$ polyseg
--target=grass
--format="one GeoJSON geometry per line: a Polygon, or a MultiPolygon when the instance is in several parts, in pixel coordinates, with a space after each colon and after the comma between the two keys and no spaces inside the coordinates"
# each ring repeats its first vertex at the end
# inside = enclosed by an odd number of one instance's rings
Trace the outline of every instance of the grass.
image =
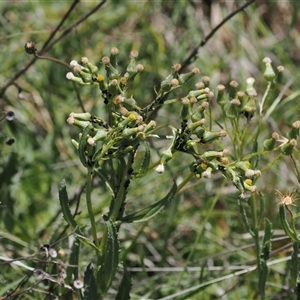
{"type": "MultiPolygon", "coordinates": [[[[39,249],[41,245],[59,242],[53,246],[58,252],[60,262],[70,263],[71,231],[62,217],[58,194],[58,185],[64,177],[67,183],[71,211],[78,211],[76,221],[86,228],[89,235],[90,221],[85,202],[86,173],[71,142],[71,138],[77,139],[78,131],[65,123],[70,111],[80,112],[82,103],[86,111],[104,118],[107,114],[99,90],[88,86],[83,88],[72,85],[65,77],[68,69],[50,61],[38,60],[1,95],[1,113],[13,110],[16,116],[14,121],[1,121],[0,193],[1,211],[0,234],[0,256],[19,258],[27,265],[34,268],[44,268],[51,274],[59,273],[58,263],[45,264],[39,249]],[[11,147],[5,144],[7,137],[14,137],[16,141],[11,147]],[[22,90],[21,99],[18,85],[22,90]]],[[[257,299],[258,274],[255,269],[257,258],[254,242],[244,225],[238,202],[239,192],[219,172],[210,179],[192,180],[177,194],[168,208],[151,220],[137,224],[125,224],[119,231],[121,255],[133,277],[131,293],[132,299],[227,299],[257,299]]],[[[111,0],[44,54],[68,63],[83,56],[100,66],[101,57],[109,54],[111,47],[116,46],[120,49],[120,68],[127,66],[131,49],[139,50],[139,62],[144,63],[145,69],[136,79],[132,93],[142,107],[151,102],[163,79],[169,74],[174,63],[183,62],[213,26],[230,13],[237,4],[229,1],[211,6],[196,2],[145,1],[120,3],[111,0]]],[[[298,39],[297,32],[299,4],[292,1],[271,3],[255,3],[227,22],[199,52],[199,58],[188,68],[199,67],[202,75],[211,77],[210,87],[215,90],[219,83],[226,85],[233,79],[237,80],[241,89],[246,88],[246,78],[254,77],[259,99],[263,96],[267,84],[262,75],[264,70],[263,57],[270,57],[276,66],[285,66],[284,80],[281,89],[285,91],[276,108],[268,117],[268,126],[261,133],[260,144],[274,131],[286,136],[292,123],[299,118],[297,100],[299,92],[298,68],[299,56],[297,51],[298,39]]],[[[22,46],[30,39],[36,42],[39,50],[70,7],[70,3],[42,2],[7,3],[1,4],[1,36],[6,44],[0,49],[0,63],[4,71],[0,75],[1,87],[31,59],[22,46]]],[[[266,169],[256,184],[265,199],[264,217],[269,218],[274,230],[269,263],[269,275],[266,282],[265,297],[271,299],[283,298],[296,299],[291,283],[293,279],[290,273],[292,245],[279,220],[275,189],[280,191],[297,189],[299,180],[290,157],[281,158],[273,167],[267,168],[276,155],[260,156],[259,169],[266,169]]],[[[158,176],[154,169],[148,175],[132,182],[128,193],[126,213],[131,213],[164,197],[170,188],[174,177],[179,182],[188,175],[192,157],[180,153],[166,165],[166,172],[158,176]]],[[[23,299],[44,299],[52,293],[71,300],[67,290],[52,283],[48,286],[30,276],[28,270],[0,261],[4,271],[0,273],[0,297],[5,297],[7,293],[32,287],[38,291],[22,294],[23,299]]],[[[92,197],[95,219],[99,222],[101,215],[108,212],[110,193],[100,180],[95,179],[92,197]]],[[[156,117],[160,124],[180,125],[180,105],[164,105],[156,117]]],[[[97,263],[95,253],[83,245],[80,249],[78,265],[78,278],[83,279],[88,262],[97,263]]],[[[80,2],[75,8],[59,33],[96,6],[95,2],[80,2]]],[[[152,142],[153,164],[159,159],[159,155],[169,144],[165,141],[152,142]]],[[[214,127],[225,117],[214,101],[212,107],[214,127]]],[[[119,288],[116,279],[105,299],[114,299],[119,288]]],[[[196,80],[179,92],[175,90],[170,98],[183,97],[196,80]]],[[[254,216],[248,203],[242,203],[252,225],[254,216]]],[[[253,151],[250,137],[245,143],[245,156],[253,151]]],[[[257,229],[259,235],[263,237],[264,223],[263,217],[257,229]]],[[[257,124],[253,122],[247,130],[251,133],[255,131],[257,124]]],[[[229,146],[223,141],[213,147],[229,146]]],[[[271,106],[275,98],[269,98],[267,108],[271,106]]],[[[297,163],[299,158],[298,152],[294,152],[297,163]]],[[[292,211],[297,213],[296,201],[292,211]]],[[[120,280],[121,272],[116,277],[120,280]]],[[[259,195],[256,200],[259,206],[259,195]]]]}

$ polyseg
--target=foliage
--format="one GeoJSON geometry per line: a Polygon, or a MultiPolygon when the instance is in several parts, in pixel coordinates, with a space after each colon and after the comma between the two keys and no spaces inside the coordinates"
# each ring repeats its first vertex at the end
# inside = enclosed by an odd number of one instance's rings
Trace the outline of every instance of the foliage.
{"type": "Polygon", "coordinates": [[[229,299],[298,297],[298,271],[297,190],[300,177],[297,146],[299,131],[296,100],[300,90],[296,78],[297,55],[291,51],[297,43],[293,26],[297,21],[298,4],[293,2],[276,3],[277,10],[271,10],[272,4],[262,3],[252,4],[225,23],[199,52],[199,58],[188,68],[183,64],[205,34],[237,7],[232,3],[210,5],[184,1],[168,2],[149,1],[120,3],[116,1],[100,4],[96,13],[88,15],[97,4],[75,2],[70,7],[65,3],[42,2],[38,5],[28,2],[17,4],[3,4],[1,22],[8,48],[15,56],[0,55],[2,65],[8,72],[0,74],[1,82],[8,82],[29,58],[20,45],[19,36],[26,45],[26,52],[33,55],[31,68],[1,91],[4,116],[1,121],[2,147],[0,183],[1,219],[0,227],[2,272],[0,276],[0,299],[14,299],[21,295],[27,299],[49,299],[54,297],[88,299],[213,299],[227,295],[229,299]],[[46,36],[63,19],[63,23],[56,33],[62,37],[44,53],[49,45],[46,36]],[[279,37],[288,37],[285,43],[278,43],[279,37]],[[209,11],[214,18],[205,17],[209,11]],[[80,26],[72,25],[81,19],[80,26]],[[204,76],[199,80],[199,69],[204,76]],[[29,39],[39,43],[28,43],[29,39]]]}

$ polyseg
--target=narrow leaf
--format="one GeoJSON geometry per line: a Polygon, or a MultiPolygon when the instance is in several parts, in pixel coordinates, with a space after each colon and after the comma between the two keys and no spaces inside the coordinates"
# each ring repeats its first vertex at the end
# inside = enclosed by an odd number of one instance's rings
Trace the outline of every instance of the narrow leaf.
{"type": "Polygon", "coordinates": [[[78,272],[79,254],[80,244],[78,240],[74,240],[74,241],[71,248],[71,253],[69,259],[69,266],[67,269],[67,273],[66,282],[70,282],[72,279],[73,278],[77,279],[78,277],[78,272]]]}
{"type": "Polygon", "coordinates": [[[91,126],[86,126],[83,131],[79,141],[79,149],[78,147],[79,157],[81,162],[87,169],[88,165],[87,160],[85,153],[87,142],[87,136],[89,133],[91,129],[91,126]]]}
{"type": "Polygon", "coordinates": [[[174,183],[171,189],[167,195],[162,199],[160,201],[156,202],[150,206],[132,214],[125,216],[122,220],[122,222],[132,223],[133,222],[141,222],[146,221],[154,217],[165,209],[166,206],[171,202],[175,195],[177,191],[177,186],[175,182],[174,183]]]}
{"type": "Polygon", "coordinates": [[[119,261],[119,243],[118,239],[117,230],[113,223],[107,216],[103,216],[104,221],[105,225],[105,231],[101,243],[105,247],[101,247],[105,249],[102,254],[100,263],[100,267],[97,273],[97,277],[98,285],[100,288],[101,296],[104,296],[109,288],[115,276],[117,269],[119,261]]]}
{"type": "Polygon", "coordinates": [[[130,298],[130,291],[132,283],[132,280],[130,272],[127,271],[125,267],[123,271],[123,276],[120,284],[116,298],[116,299],[123,300],[129,300],[130,298]]]}
{"type": "Polygon", "coordinates": [[[85,288],[84,293],[84,300],[98,299],[100,298],[98,293],[97,292],[97,285],[94,273],[93,265],[89,264],[84,274],[84,284],[85,288]]]}
{"type": "Polygon", "coordinates": [[[66,188],[66,184],[65,179],[63,179],[60,184],[59,187],[59,197],[60,203],[62,210],[63,216],[67,223],[74,229],[78,226],[71,213],[69,206],[69,201],[66,188]]]}
{"type": "Polygon", "coordinates": [[[98,251],[100,251],[93,242],[89,241],[84,235],[82,231],[80,229],[72,214],[71,213],[69,206],[69,202],[66,187],[66,183],[64,179],[60,182],[59,189],[59,197],[60,203],[62,210],[63,216],[66,221],[71,227],[75,232],[76,237],[84,244],[88,246],[92,247],[98,251]]]}
{"type": "Polygon", "coordinates": [[[150,148],[149,143],[145,141],[144,143],[145,151],[143,159],[139,170],[137,176],[138,177],[142,176],[146,174],[149,168],[150,162],[150,157],[151,159],[150,152],[150,148]]]}

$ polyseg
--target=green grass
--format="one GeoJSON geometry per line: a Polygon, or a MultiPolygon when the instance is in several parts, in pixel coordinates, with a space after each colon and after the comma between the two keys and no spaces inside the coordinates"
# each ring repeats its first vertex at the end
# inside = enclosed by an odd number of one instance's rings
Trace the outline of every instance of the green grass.
{"type": "MultiPolygon", "coordinates": [[[[71,211],[78,211],[76,221],[83,226],[87,237],[91,239],[90,221],[85,202],[86,173],[71,142],[71,138],[77,139],[79,131],[65,122],[70,112],[81,112],[81,102],[86,110],[105,119],[108,113],[99,90],[89,86],[83,87],[75,86],[64,77],[69,70],[63,66],[47,60],[38,60],[15,81],[22,90],[22,98],[18,98],[18,88],[11,84],[1,98],[0,106],[2,114],[12,109],[17,117],[12,121],[1,120],[0,191],[0,256],[19,258],[28,266],[46,270],[51,274],[59,273],[59,263],[45,263],[43,254],[39,254],[41,245],[59,242],[53,246],[59,253],[58,261],[68,264],[70,260],[71,231],[62,217],[58,194],[58,186],[62,179],[66,179],[71,211]],[[4,144],[8,136],[16,139],[12,147],[4,144]]],[[[192,180],[178,193],[166,210],[147,222],[122,226],[119,233],[121,255],[133,277],[131,293],[132,299],[161,299],[182,292],[176,299],[248,299],[258,299],[258,273],[255,269],[257,258],[253,240],[245,227],[238,205],[239,191],[218,172],[209,179],[192,180]],[[199,287],[195,291],[183,292],[193,287],[199,287]]],[[[236,3],[229,1],[211,7],[196,1],[110,1],[73,30],[44,54],[68,63],[85,55],[100,68],[102,56],[108,55],[113,45],[119,48],[120,69],[127,67],[131,49],[139,51],[139,60],[146,69],[136,78],[134,86],[129,90],[142,108],[153,100],[162,80],[172,71],[172,65],[183,62],[204,36],[236,7],[236,3]]],[[[279,91],[285,91],[276,108],[270,115],[259,139],[259,145],[275,131],[284,136],[289,132],[291,124],[299,118],[298,99],[300,88],[298,76],[299,54],[297,48],[299,43],[297,33],[299,4],[293,1],[254,4],[228,21],[199,52],[199,57],[185,72],[197,66],[201,71],[200,76],[183,89],[173,91],[169,98],[182,98],[204,74],[211,78],[210,88],[214,91],[219,83],[227,86],[232,79],[237,80],[241,89],[245,89],[247,77],[254,77],[258,98],[262,97],[267,85],[263,77],[264,68],[263,57],[271,57],[274,66],[283,65],[285,69],[283,83],[279,91]]],[[[0,53],[0,89],[25,65],[33,58],[24,52],[24,44],[30,39],[36,42],[38,51],[72,4],[67,2],[42,2],[0,3],[0,35],[3,41],[0,53]]],[[[266,169],[256,183],[265,200],[264,216],[273,224],[272,250],[269,261],[269,274],[265,287],[266,299],[297,299],[291,284],[293,279],[290,275],[292,243],[280,224],[275,189],[280,191],[297,189],[299,182],[293,163],[287,155],[267,169],[277,155],[271,153],[260,157],[258,169],[266,169]]],[[[159,175],[152,169],[145,177],[132,181],[128,192],[126,214],[132,213],[163,198],[171,188],[173,178],[179,182],[187,176],[193,159],[188,154],[178,153],[166,166],[166,173],[159,175]]],[[[0,300],[10,292],[22,291],[30,287],[38,290],[31,293],[25,291],[20,299],[46,299],[47,293],[58,295],[65,299],[72,299],[69,290],[52,283],[46,285],[30,275],[28,270],[8,264],[1,259],[0,300]]],[[[102,215],[109,211],[110,193],[101,180],[94,179],[92,197],[95,220],[99,223],[102,215]]],[[[155,119],[160,123],[180,126],[180,104],[162,106],[155,119]]],[[[86,267],[90,262],[97,264],[96,255],[90,248],[81,245],[78,264],[78,278],[83,279],[86,267]]],[[[97,2],[80,2],[75,8],[58,34],[96,6],[97,2]]],[[[151,149],[153,163],[157,162],[161,152],[168,147],[169,141],[153,141],[151,149]]],[[[254,120],[248,129],[249,135],[245,140],[244,156],[252,153],[251,137],[258,127],[254,120]]],[[[211,105],[214,130],[224,117],[215,101],[211,105]]],[[[205,147],[203,151],[232,147],[228,138],[205,147]]],[[[115,299],[121,275],[121,271],[114,282],[105,299],[115,299]]],[[[245,201],[243,205],[252,223],[251,206],[245,201]]],[[[262,218],[258,231],[263,236],[264,222],[262,218]]],[[[275,98],[269,98],[266,110],[270,107],[275,98]]],[[[293,155],[298,164],[299,154],[296,150],[293,155]]],[[[296,214],[299,203],[290,209],[296,214]]],[[[259,195],[255,199],[259,207],[259,195]]],[[[71,274],[67,278],[71,283],[71,274]]]]}

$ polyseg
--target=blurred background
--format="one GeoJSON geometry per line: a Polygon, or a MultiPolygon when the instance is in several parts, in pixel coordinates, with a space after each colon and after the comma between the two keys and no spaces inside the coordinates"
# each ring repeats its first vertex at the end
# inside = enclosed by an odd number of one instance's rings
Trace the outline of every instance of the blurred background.
{"type": "MultiPolygon", "coordinates": [[[[69,1],[0,1],[0,112],[2,119],[0,126],[0,239],[0,255],[12,257],[25,257],[36,252],[40,245],[56,241],[60,235],[66,235],[58,201],[58,183],[66,178],[69,196],[75,208],[85,183],[85,172],[71,143],[71,138],[76,138],[79,132],[65,123],[69,113],[82,111],[81,104],[88,111],[105,119],[106,113],[101,94],[97,88],[75,86],[66,79],[67,67],[45,59],[38,59],[9,85],[6,84],[34,58],[24,51],[24,44],[30,40],[34,41],[39,51],[73,4],[69,1]],[[6,118],[10,110],[16,115],[11,121],[6,118]],[[9,138],[16,140],[12,145],[6,144],[9,138]]],[[[194,180],[182,190],[166,211],[145,224],[123,226],[120,235],[122,249],[128,249],[125,260],[133,275],[132,299],[158,299],[198,284],[214,280],[247,266],[255,266],[255,254],[251,237],[243,227],[237,204],[238,193],[231,183],[224,184],[220,174],[208,180],[194,180]],[[155,271],[148,271],[152,267],[160,268],[155,271]],[[188,272],[187,267],[196,267],[188,272]],[[131,244],[136,235],[138,240],[131,244]]],[[[172,71],[172,64],[183,62],[217,24],[246,1],[202,1],[190,0],[168,1],[124,1],[112,0],[107,2],[42,54],[56,58],[68,64],[84,56],[100,67],[101,58],[115,46],[120,49],[119,66],[124,70],[129,62],[129,54],[132,49],[139,51],[139,60],[146,68],[137,78],[132,94],[142,107],[152,102],[161,81],[172,71]]],[[[296,1],[257,1],[231,19],[199,50],[198,57],[184,72],[198,66],[201,72],[198,82],[204,74],[210,77],[212,91],[219,83],[227,86],[232,79],[238,81],[241,88],[245,88],[247,77],[255,77],[258,97],[262,97],[267,84],[262,75],[265,67],[263,57],[270,57],[275,67],[281,65],[285,68],[281,99],[276,112],[270,116],[270,121],[283,136],[290,124],[299,119],[298,97],[300,93],[299,74],[300,48],[300,4],[296,1]]],[[[288,285],[288,261],[275,261],[288,256],[291,251],[290,241],[286,238],[278,221],[277,202],[274,189],[281,190],[298,188],[298,182],[290,162],[287,158],[263,173],[256,186],[266,199],[266,214],[275,229],[272,258],[274,262],[271,267],[267,288],[268,299],[290,298],[293,291],[288,285]]],[[[127,209],[130,212],[162,198],[170,188],[173,178],[180,179],[189,173],[189,158],[178,157],[168,166],[166,174],[159,176],[153,171],[143,179],[133,181],[128,194],[127,209]]],[[[177,299],[255,299],[257,277],[254,271],[206,286],[196,294],[177,299]]],[[[82,1],[77,4],[56,34],[55,38],[98,5],[97,1],[82,1]]],[[[25,273],[22,269],[4,265],[0,277],[0,296],[4,296],[8,285],[15,287],[25,273]]],[[[97,218],[107,211],[110,199],[108,190],[96,182],[93,198],[97,218]]],[[[156,119],[161,124],[180,125],[178,107],[169,105],[161,109],[156,119]]],[[[83,250],[80,268],[83,272],[92,254],[83,250]]],[[[80,222],[89,225],[82,195],[80,222]]],[[[57,245],[66,252],[61,260],[68,260],[68,239],[57,245]]],[[[266,167],[272,158],[261,158],[259,169],[266,167]]],[[[164,150],[167,144],[157,143],[157,152],[164,150]]],[[[220,113],[214,105],[216,120],[220,117],[220,113]]],[[[114,300],[114,289],[109,294],[114,300]]],[[[185,89],[193,87],[196,81],[185,89]]]]}

